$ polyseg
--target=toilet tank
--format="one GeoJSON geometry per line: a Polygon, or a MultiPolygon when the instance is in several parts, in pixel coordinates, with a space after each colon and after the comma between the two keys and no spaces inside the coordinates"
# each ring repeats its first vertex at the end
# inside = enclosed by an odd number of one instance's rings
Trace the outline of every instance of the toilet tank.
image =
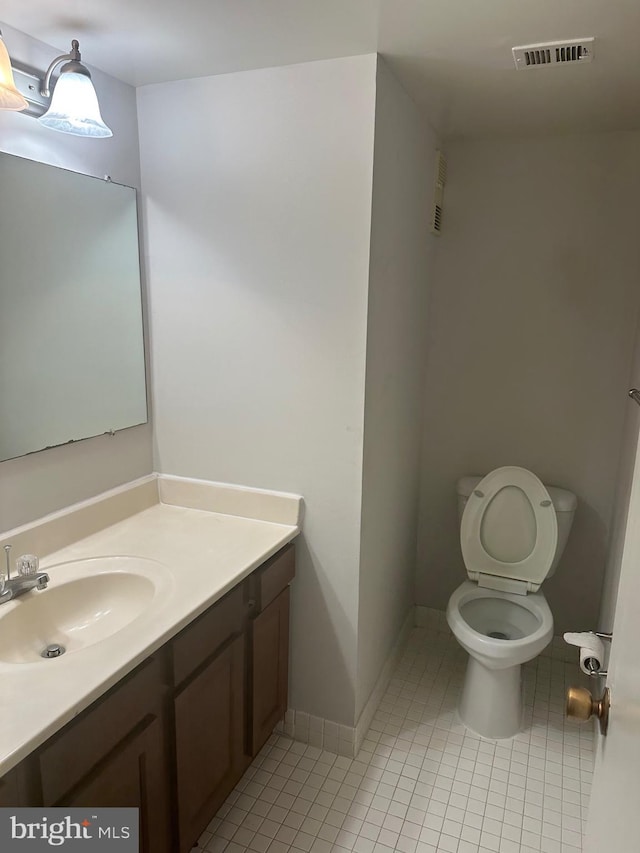
{"type": "MultiPolygon", "coordinates": [[[[567,542],[577,506],[577,499],[575,494],[568,490],[553,486],[544,485],[553,503],[556,514],[558,529],[558,538],[555,556],[547,577],[551,577],[554,574],[567,542]]],[[[462,519],[462,515],[468,498],[484,476],[468,475],[460,478],[457,482],[458,510],[459,524],[462,519]]]]}

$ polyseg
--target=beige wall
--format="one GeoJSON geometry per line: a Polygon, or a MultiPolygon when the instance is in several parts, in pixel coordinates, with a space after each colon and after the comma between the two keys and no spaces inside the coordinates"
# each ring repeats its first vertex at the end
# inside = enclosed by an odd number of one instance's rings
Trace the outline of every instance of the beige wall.
{"type": "Polygon", "coordinates": [[[465,577],[459,546],[455,483],[460,474],[483,473],[503,464],[517,464],[535,471],[544,482],[569,488],[578,495],[579,507],[569,544],[555,576],[543,586],[555,617],[556,630],[593,628],[597,621],[615,488],[640,295],[640,180],[639,133],[616,133],[517,140],[459,142],[448,146],[449,178],[445,196],[443,232],[437,255],[435,281],[427,334],[429,341],[416,603],[443,609],[451,592],[465,577]]]}
{"type": "MultiPolygon", "coordinates": [[[[0,531],[9,529],[152,471],[152,446],[150,425],[145,425],[120,432],[113,437],[99,437],[0,463],[0,531]]],[[[140,178],[135,89],[91,68],[105,120],[114,131],[112,139],[89,140],[47,130],[34,119],[14,112],[0,111],[0,150],[13,154],[87,174],[102,177],[107,174],[115,181],[135,187],[140,187],[140,178]]],[[[4,39],[13,59],[44,70],[59,50],[36,40],[6,25],[1,24],[4,39]]],[[[26,413],[35,418],[47,418],[47,412],[34,410],[26,413]]],[[[60,209],[64,209],[64,200],[60,199],[60,209]]],[[[35,193],[38,188],[27,188],[35,193]]]]}
{"type": "Polygon", "coordinates": [[[379,57],[376,84],[376,109],[370,266],[367,329],[367,348],[358,633],[358,682],[356,717],[361,712],[393,647],[409,608],[413,605],[422,422],[426,340],[424,329],[435,238],[429,234],[436,138],[418,109],[379,57]]]}

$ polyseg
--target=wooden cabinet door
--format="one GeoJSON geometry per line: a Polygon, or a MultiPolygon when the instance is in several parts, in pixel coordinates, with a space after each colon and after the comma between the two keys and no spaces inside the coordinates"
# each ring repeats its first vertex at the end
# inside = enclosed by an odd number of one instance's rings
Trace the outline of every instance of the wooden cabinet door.
{"type": "Polygon", "coordinates": [[[0,807],[16,807],[28,804],[23,802],[20,795],[20,789],[18,779],[18,771],[15,769],[10,771],[0,779],[0,807]]]}
{"type": "Polygon", "coordinates": [[[66,796],[74,791],[76,787],[91,777],[96,768],[122,745],[130,739],[133,732],[139,730],[142,723],[152,717],[161,717],[163,696],[162,676],[163,668],[160,656],[154,656],[146,660],[123,680],[50,739],[35,755],[40,778],[44,806],[53,806],[59,803],[66,803],[66,796]]]}
{"type": "Polygon", "coordinates": [[[156,716],[149,715],[124,741],[103,759],[86,780],[78,785],[56,805],[72,807],[139,807],[140,853],[170,853],[173,849],[169,805],[168,767],[165,758],[164,732],[161,722],[156,716]]]}
{"type": "Polygon", "coordinates": [[[287,708],[288,694],[289,609],[289,587],[285,588],[254,620],[251,625],[252,647],[251,678],[251,755],[255,756],[271,734],[277,722],[283,718],[287,708]]]}
{"type": "Polygon", "coordinates": [[[180,851],[189,851],[237,782],[245,768],[244,745],[244,694],[245,640],[242,634],[213,659],[175,698],[176,753],[180,851]]]}

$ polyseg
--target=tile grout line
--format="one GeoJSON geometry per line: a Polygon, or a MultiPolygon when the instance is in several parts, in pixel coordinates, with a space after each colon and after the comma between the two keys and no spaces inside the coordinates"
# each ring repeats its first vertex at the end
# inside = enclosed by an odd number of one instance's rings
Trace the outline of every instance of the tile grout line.
{"type": "Polygon", "coordinates": [[[529,730],[505,742],[484,740],[467,731],[456,717],[455,708],[464,677],[465,654],[445,632],[416,627],[399,659],[355,760],[274,734],[199,840],[207,853],[474,853],[579,853],[592,771],[593,740],[565,723],[560,711],[567,676],[574,680],[575,666],[553,658],[539,658],[525,668],[525,706],[529,730]]]}

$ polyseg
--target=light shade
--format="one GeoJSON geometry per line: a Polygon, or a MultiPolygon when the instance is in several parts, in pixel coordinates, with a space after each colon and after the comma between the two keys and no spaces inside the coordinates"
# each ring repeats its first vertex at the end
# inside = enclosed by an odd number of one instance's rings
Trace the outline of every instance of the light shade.
{"type": "Polygon", "coordinates": [[[27,101],[20,93],[15,86],[9,55],[1,37],[0,38],[0,109],[15,110],[19,111],[25,109],[28,105],[27,101]]]}
{"type": "Polygon", "coordinates": [[[103,122],[95,90],[89,75],[63,69],[53,91],[50,107],[47,112],[38,119],[40,123],[51,129],[75,135],[94,137],[112,137],[112,130],[103,122]]]}

